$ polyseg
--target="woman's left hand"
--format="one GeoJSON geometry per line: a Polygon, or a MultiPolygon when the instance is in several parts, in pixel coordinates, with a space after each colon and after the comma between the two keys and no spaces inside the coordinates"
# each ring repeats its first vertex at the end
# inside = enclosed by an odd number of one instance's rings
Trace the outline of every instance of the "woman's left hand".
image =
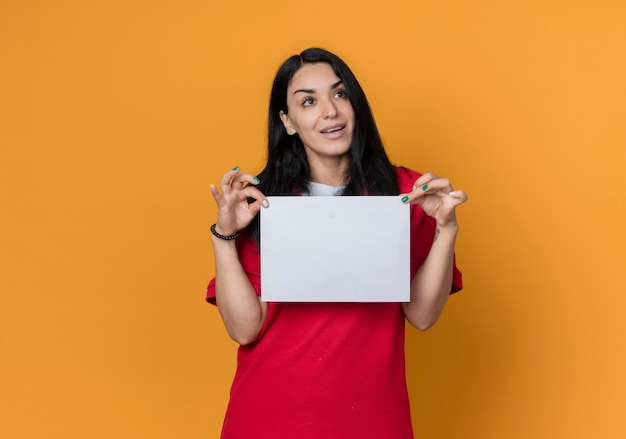
{"type": "Polygon", "coordinates": [[[425,213],[435,219],[439,227],[443,227],[456,226],[455,208],[469,199],[463,190],[454,190],[449,180],[430,173],[423,175],[414,182],[414,190],[407,194],[401,194],[402,202],[419,205],[423,209],[425,213]]]}

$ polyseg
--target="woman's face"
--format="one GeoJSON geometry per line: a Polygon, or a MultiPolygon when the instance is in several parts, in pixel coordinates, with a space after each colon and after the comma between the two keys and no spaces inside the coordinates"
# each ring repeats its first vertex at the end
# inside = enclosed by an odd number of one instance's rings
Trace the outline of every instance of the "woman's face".
{"type": "Polygon", "coordinates": [[[348,161],[354,126],[354,112],[342,82],[327,63],[304,64],[294,75],[287,89],[287,102],[288,114],[281,111],[280,116],[288,134],[298,134],[304,145],[308,160],[311,166],[315,166],[321,163],[332,163],[338,159],[348,161]]]}

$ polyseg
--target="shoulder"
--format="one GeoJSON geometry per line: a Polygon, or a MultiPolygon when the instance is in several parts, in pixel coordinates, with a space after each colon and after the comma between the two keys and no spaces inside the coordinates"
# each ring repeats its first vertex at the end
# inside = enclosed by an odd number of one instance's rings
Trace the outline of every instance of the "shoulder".
{"type": "Polygon", "coordinates": [[[413,191],[413,186],[415,182],[422,174],[418,172],[408,168],[402,166],[398,166],[395,168],[399,187],[401,193],[413,191]]]}

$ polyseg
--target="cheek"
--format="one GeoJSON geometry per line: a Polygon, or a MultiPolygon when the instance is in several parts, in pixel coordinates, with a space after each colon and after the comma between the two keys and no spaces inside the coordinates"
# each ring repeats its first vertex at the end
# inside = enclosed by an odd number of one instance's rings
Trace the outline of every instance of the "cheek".
{"type": "Polygon", "coordinates": [[[316,124],[318,119],[316,116],[314,111],[307,111],[302,114],[298,115],[298,117],[293,125],[297,127],[298,131],[302,131],[314,128],[316,124]]]}
{"type": "Polygon", "coordinates": [[[353,123],[354,123],[354,111],[350,103],[348,102],[347,101],[343,107],[343,112],[348,119],[353,123]]]}

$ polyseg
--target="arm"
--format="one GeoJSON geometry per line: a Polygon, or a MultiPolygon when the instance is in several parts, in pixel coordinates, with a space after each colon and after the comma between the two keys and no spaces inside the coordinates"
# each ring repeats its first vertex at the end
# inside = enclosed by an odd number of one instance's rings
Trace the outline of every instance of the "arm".
{"type": "Polygon", "coordinates": [[[234,241],[224,241],[212,235],[212,241],[216,268],[215,282],[216,300],[219,312],[230,337],[241,345],[248,344],[256,340],[261,330],[267,310],[267,304],[258,297],[240,263],[236,246],[234,241]]]}
{"type": "Polygon", "coordinates": [[[454,256],[454,249],[458,228],[455,212],[456,206],[467,201],[467,195],[462,191],[454,191],[448,180],[440,178],[432,174],[425,174],[416,181],[412,192],[403,196],[402,201],[420,205],[426,214],[434,218],[437,223],[435,238],[429,253],[422,265],[411,282],[411,289],[410,302],[402,304],[404,314],[411,325],[421,330],[426,330],[436,323],[447,301],[452,287],[452,275],[454,256]]]}
{"type": "MultiPolygon", "coordinates": [[[[239,260],[237,249],[234,240],[227,241],[212,235],[212,241],[216,269],[215,282],[216,300],[221,317],[231,338],[241,344],[247,344],[256,340],[261,330],[267,310],[267,304],[261,301],[254,290],[239,260]]],[[[216,225],[216,231],[223,235],[231,235],[246,227],[258,213],[262,205],[267,207],[267,201],[264,195],[251,185],[258,184],[258,179],[249,174],[241,173],[235,168],[224,175],[221,181],[222,194],[214,185],[210,186],[212,194],[218,206],[218,219],[216,225]],[[256,200],[252,203],[247,203],[248,196],[256,200]]]]}
{"type": "Polygon", "coordinates": [[[438,228],[438,233],[427,257],[411,282],[410,302],[402,304],[404,313],[410,324],[420,330],[425,330],[436,323],[449,297],[452,285],[452,273],[454,254],[454,248],[458,227],[452,227],[444,229],[438,228]]]}

